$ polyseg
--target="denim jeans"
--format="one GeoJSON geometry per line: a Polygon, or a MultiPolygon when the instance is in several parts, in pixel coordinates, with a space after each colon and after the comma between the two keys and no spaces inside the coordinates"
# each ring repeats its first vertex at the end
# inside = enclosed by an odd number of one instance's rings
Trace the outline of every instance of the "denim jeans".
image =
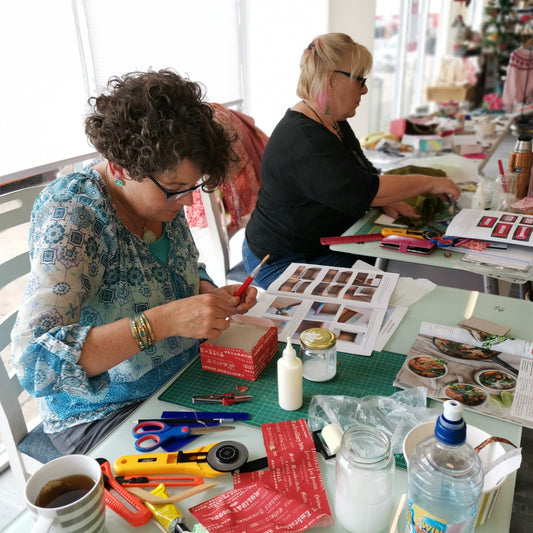
{"type": "MultiPolygon", "coordinates": [[[[300,253],[290,252],[283,255],[276,260],[263,265],[255,278],[255,283],[265,290],[268,289],[269,285],[279,277],[291,263],[307,263],[345,268],[351,268],[360,257],[352,254],[348,254],[340,252],[330,252],[316,257],[309,261],[300,253]]],[[[245,238],[242,247],[243,262],[248,274],[261,262],[262,258],[258,258],[250,249],[245,238]]],[[[364,260],[369,263],[369,258],[365,257],[364,260]]],[[[374,262],[371,258],[370,262],[374,262]]]]}

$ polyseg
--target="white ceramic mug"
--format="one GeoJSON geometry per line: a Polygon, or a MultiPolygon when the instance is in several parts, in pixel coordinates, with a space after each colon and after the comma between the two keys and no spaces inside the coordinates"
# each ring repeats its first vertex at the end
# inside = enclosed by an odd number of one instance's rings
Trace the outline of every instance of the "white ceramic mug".
{"type": "Polygon", "coordinates": [[[53,460],[45,464],[28,479],[25,489],[25,496],[26,504],[36,520],[31,533],[54,531],[74,533],[98,533],[104,531],[105,513],[105,503],[102,471],[99,463],[94,459],[84,455],[66,455],[53,460]],[[52,507],[40,506],[36,504],[44,487],[50,489],[56,481],[68,478],[71,483],[78,476],[89,477],[92,482],[87,480],[86,486],[77,488],[69,495],[58,496],[55,502],[49,502],[45,505],[60,505],[52,507]],[[65,499],[70,500],[75,496],[78,498],[68,503],[64,503],[65,499]]]}

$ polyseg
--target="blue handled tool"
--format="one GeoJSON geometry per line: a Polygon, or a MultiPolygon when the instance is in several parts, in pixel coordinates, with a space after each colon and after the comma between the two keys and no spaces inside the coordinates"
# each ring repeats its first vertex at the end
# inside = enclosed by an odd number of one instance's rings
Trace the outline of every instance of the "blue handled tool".
{"type": "Polygon", "coordinates": [[[436,245],[438,247],[451,247],[455,245],[459,240],[459,238],[455,237],[450,237],[445,235],[443,236],[439,236],[430,238],[430,241],[436,245]]]}
{"type": "Polygon", "coordinates": [[[137,424],[133,429],[133,436],[136,437],[135,446],[136,450],[141,452],[146,451],[151,451],[171,440],[180,439],[184,438],[190,435],[197,435],[234,429],[234,426],[217,426],[194,428],[187,426],[171,426],[158,421],[149,421],[137,424]]]}

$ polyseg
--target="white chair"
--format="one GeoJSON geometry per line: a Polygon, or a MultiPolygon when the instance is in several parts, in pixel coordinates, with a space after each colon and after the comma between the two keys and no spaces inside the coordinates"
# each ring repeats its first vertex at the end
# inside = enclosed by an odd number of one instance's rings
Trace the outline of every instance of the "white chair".
{"type": "Polygon", "coordinates": [[[244,228],[229,234],[225,220],[224,208],[214,192],[208,193],[202,190],[201,195],[207,222],[209,239],[206,263],[208,263],[208,271],[217,285],[221,286],[231,282],[243,282],[247,276],[242,260],[241,251],[242,238],[244,237],[244,228]],[[240,258],[235,261],[235,257],[240,258]]]}
{"type": "MultiPolygon", "coordinates": [[[[24,392],[14,371],[9,371],[5,363],[10,357],[10,334],[16,318],[17,309],[13,309],[0,320],[0,352],[4,354],[0,361],[0,435],[2,439],[0,446],[0,471],[9,465],[19,488],[23,489],[27,479],[39,466],[60,455],[43,431],[39,417],[27,423],[24,417],[19,397],[24,392]]],[[[25,223],[29,222],[32,206],[37,196],[44,187],[42,185],[0,195],[0,233],[25,223]]],[[[29,273],[30,267],[27,246],[23,252],[0,264],[0,287],[5,287],[10,283],[29,273]]],[[[7,247],[2,245],[4,255],[7,247]]]]}

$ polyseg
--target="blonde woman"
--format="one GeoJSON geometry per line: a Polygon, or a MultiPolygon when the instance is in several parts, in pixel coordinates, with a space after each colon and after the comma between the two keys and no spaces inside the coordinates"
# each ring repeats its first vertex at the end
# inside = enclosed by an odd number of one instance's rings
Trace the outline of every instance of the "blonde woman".
{"type": "Polygon", "coordinates": [[[300,76],[297,88],[298,102],[288,110],[271,135],[263,154],[261,170],[261,187],[255,209],[247,226],[242,258],[249,273],[267,253],[271,257],[257,275],[256,282],[265,289],[293,262],[312,263],[349,268],[357,259],[355,255],[330,252],[320,244],[320,237],[339,235],[374,206],[383,206],[390,216],[416,216],[415,211],[402,200],[425,193],[442,194],[454,202],[460,194],[458,187],[449,178],[437,178],[416,174],[397,176],[382,175],[365,157],[358,141],[347,120],[355,114],[363,96],[369,92],[365,81],[372,67],[372,57],[369,51],[346,34],[330,33],[315,38],[303,52],[300,63],[300,76]]]}

